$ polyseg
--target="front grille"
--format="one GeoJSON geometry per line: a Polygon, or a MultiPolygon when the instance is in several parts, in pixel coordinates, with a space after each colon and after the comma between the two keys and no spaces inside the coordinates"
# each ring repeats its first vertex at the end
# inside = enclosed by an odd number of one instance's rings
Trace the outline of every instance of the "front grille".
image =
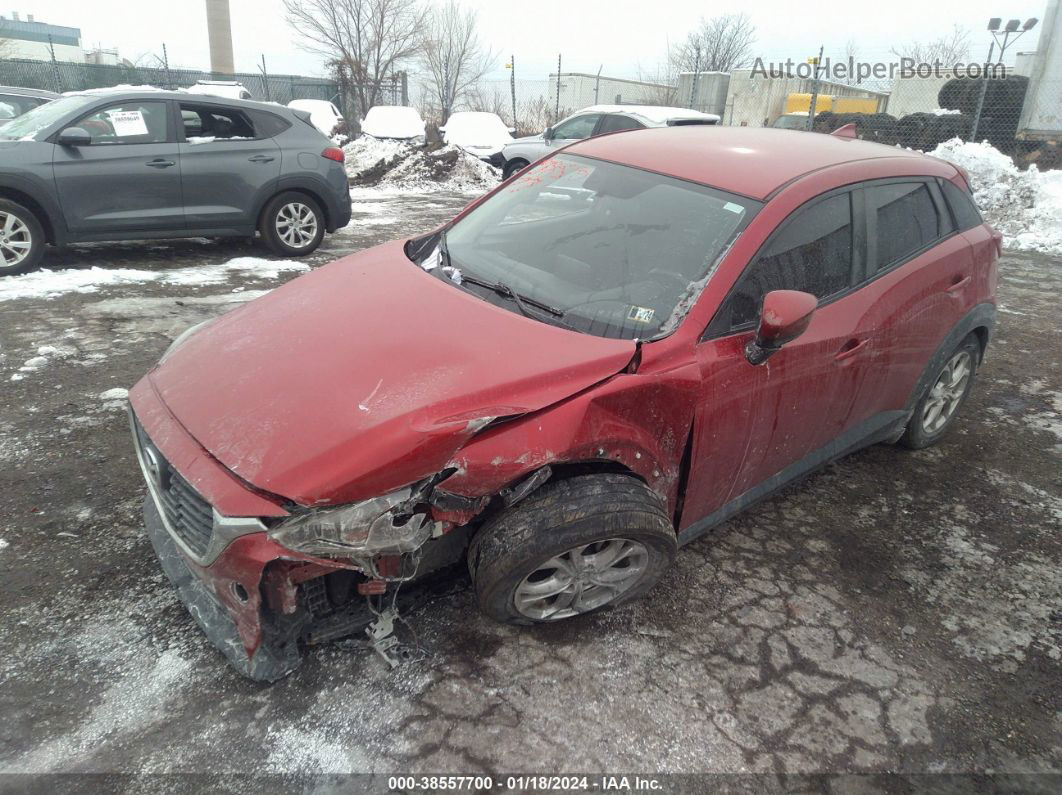
{"type": "Polygon", "coordinates": [[[145,476],[154,481],[150,484],[158,499],[159,507],[169,528],[197,558],[204,558],[212,542],[214,523],[212,507],[169,463],[145,433],[138,420],[134,419],[134,427],[146,470],[145,476]]]}

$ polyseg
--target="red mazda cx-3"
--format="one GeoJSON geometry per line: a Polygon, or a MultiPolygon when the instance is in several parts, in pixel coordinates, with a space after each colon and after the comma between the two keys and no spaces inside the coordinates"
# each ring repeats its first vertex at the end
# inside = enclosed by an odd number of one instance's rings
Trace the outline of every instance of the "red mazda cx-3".
{"type": "Polygon", "coordinates": [[[553,621],[616,605],[649,592],[682,545],[793,479],[860,447],[885,441],[923,448],[944,436],[971,387],[992,330],[1000,237],[981,221],[962,173],[940,159],[850,138],[775,129],[683,127],[623,132],[582,141],[553,154],[503,184],[437,231],[342,258],[181,336],[131,394],[132,422],[149,493],[144,510],[151,541],[195,619],[239,671],[269,681],[292,671],[306,646],[367,632],[386,657],[387,608],[467,564],[482,611],[511,624],[553,621]]]}

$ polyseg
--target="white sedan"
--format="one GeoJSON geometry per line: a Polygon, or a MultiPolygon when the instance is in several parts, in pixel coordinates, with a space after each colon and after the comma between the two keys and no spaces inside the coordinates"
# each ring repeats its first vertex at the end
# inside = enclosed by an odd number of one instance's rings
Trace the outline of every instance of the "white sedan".
{"type": "Polygon", "coordinates": [[[316,99],[296,99],[289,102],[287,106],[292,109],[309,113],[312,124],[326,136],[331,136],[337,126],[344,122],[344,118],[336,106],[329,101],[316,99]]]}
{"type": "Polygon", "coordinates": [[[504,162],[501,154],[503,147],[513,141],[512,134],[516,128],[507,127],[500,117],[495,113],[463,111],[453,113],[444,126],[439,128],[445,143],[458,146],[471,154],[500,168],[504,162]]]}
{"type": "Polygon", "coordinates": [[[656,127],[695,125],[714,125],[719,123],[720,116],[683,108],[655,106],[621,105],[597,105],[582,109],[546,129],[542,134],[518,138],[503,148],[504,166],[503,175],[506,179],[552,151],[575,141],[607,133],[656,127]]]}

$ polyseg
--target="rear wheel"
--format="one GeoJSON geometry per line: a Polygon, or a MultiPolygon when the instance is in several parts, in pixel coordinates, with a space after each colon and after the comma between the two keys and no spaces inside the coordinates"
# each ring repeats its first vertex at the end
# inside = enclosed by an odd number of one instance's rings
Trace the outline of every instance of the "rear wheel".
{"type": "Polygon", "coordinates": [[[12,201],[0,199],[0,276],[11,275],[24,272],[36,266],[42,257],[45,243],[43,228],[33,212],[21,205],[12,201]]]}
{"type": "Polygon", "coordinates": [[[902,445],[912,449],[920,449],[934,444],[946,434],[972,387],[981,352],[979,340],[971,334],[955,349],[935,375],[929,388],[917,404],[900,441],[902,445]]]}
{"type": "Polygon", "coordinates": [[[501,622],[519,624],[551,622],[608,608],[638,598],[650,590],[675,558],[676,537],[663,500],[638,479],[617,473],[580,476],[547,484],[485,526],[473,540],[469,553],[469,564],[480,608],[485,614],[501,622]]]}
{"type": "Polygon", "coordinates": [[[518,158],[514,158],[514,159],[507,161],[503,170],[503,178],[508,179],[525,168],[529,165],[528,161],[518,158]]]}
{"type": "Polygon", "coordinates": [[[285,192],[273,198],[267,205],[261,218],[260,229],[263,239],[275,253],[285,256],[302,256],[312,253],[320,244],[323,238],[325,222],[324,214],[316,201],[305,194],[294,192],[285,192]]]}

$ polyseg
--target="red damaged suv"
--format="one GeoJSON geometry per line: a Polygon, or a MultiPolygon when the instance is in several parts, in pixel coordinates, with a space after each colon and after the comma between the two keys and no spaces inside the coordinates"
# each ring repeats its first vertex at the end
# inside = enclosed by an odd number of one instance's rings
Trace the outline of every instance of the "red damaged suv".
{"type": "Polygon", "coordinates": [[[919,449],[942,438],[968,393],[993,327],[1000,237],[978,215],[963,174],[944,161],[851,138],[773,129],[682,127],[624,132],[577,142],[520,173],[432,233],[342,258],[181,336],[130,395],[137,450],[149,490],[144,513],[152,544],[194,618],[238,670],[255,679],[276,680],[296,667],[305,646],[366,635],[386,657],[391,609],[467,564],[481,609],[495,620],[523,624],[564,619],[640,597],[660,579],[679,547],[810,470],[867,445],[888,440],[919,449]]]}

